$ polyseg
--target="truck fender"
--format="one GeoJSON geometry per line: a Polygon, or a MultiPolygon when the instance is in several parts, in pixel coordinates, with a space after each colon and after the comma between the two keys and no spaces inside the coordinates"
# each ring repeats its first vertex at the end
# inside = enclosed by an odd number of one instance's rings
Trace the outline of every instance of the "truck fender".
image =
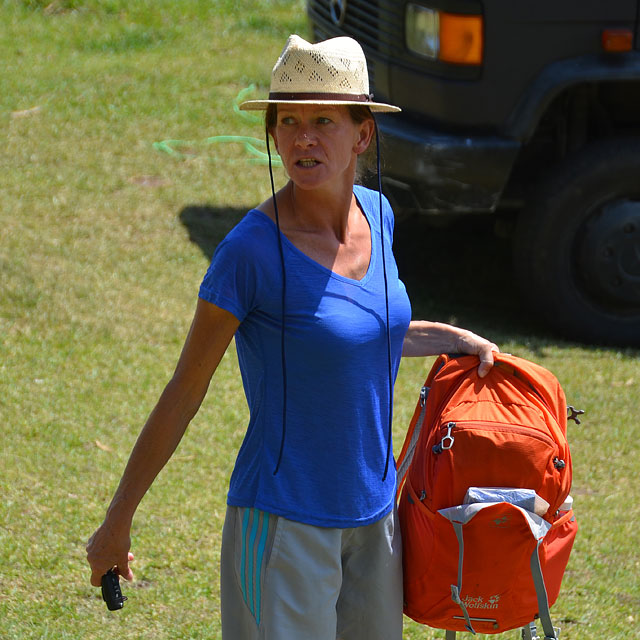
{"type": "Polygon", "coordinates": [[[512,112],[507,122],[507,135],[526,143],[533,135],[541,118],[551,103],[560,93],[573,86],[586,83],[617,81],[640,81],[640,52],[634,51],[613,56],[597,55],[588,55],[554,62],[543,69],[531,84],[512,112]]]}

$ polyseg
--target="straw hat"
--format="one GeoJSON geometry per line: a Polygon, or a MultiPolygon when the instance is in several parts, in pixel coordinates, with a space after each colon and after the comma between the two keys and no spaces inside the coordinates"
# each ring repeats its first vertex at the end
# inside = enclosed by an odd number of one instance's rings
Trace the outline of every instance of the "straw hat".
{"type": "Polygon", "coordinates": [[[375,102],[369,92],[369,84],[366,60],[362,48],[356,40],[348,37],[336,37],[313,45],[296,35],[290,35],[286,44],[272,71],[269,99],[263,100],[254,100],[243,102],[239,108],[243,110],[265,110],[269,104],[292,103],[340,105],[361,105],[368,106],[372,112],[397,112],[402,109],[392,105],[375,102]]]}

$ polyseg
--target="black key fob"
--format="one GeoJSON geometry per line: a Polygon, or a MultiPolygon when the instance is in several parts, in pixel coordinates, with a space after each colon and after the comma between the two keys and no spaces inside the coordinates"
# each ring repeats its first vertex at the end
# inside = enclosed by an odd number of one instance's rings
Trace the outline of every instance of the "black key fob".
{"type": "Polygon", "coordinates": [[[108,609],[111,611],[122,609],[127,598],[123,596],[120,587],[118,575],[111,569],[103,575],[101,580],[102,592],[102,596],[107,605],[108,609]]]}

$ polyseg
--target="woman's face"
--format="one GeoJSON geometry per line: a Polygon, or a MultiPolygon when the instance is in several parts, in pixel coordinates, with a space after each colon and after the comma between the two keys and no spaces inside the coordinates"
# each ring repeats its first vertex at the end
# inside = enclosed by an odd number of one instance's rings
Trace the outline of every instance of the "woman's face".
{"type": "Polygon", "coordinates": [[[300,104],[278,105],[276,123],[272,131],[275,143],[289,177],[299,187],[309,189],[326,185],[332,181],[342,184],[346,176],[352,181],[358,155],[366,150],[373,133],[374,125],[372,119],[356,124],[352,119],[347,106],[314,105],[300,104]]]}

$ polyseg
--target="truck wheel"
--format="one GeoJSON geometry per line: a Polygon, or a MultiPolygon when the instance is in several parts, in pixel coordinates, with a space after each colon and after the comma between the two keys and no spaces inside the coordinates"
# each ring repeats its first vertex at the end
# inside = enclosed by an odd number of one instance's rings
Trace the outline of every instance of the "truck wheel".
{"type": "Polygon", "coordinates": [[[564,160],[551,177],[542,182],[520,215],[514,244],[516,272],[523,295],[538,315],[569,338],[589,342],[634,346],[640,346],[640,139],[623,139],[595,143],[564,160]]]}

